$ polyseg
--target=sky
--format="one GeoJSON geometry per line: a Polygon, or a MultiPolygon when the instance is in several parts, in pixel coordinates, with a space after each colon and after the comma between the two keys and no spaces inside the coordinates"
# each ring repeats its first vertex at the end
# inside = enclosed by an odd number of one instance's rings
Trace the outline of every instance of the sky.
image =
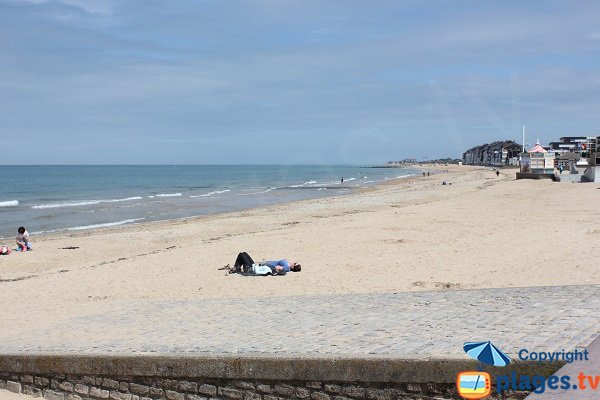
{"type": "Polygon", "coordinates": [[[528,144],[539,139],[544,144],[563,136],[600,134],[600,1],[428,1],[278,0],[236,1],[185,0],[169,1],[140,0],[0,0],[0,164],[364,164],[411,158],[459,157],[468,147],[506,138],[521,141],[521,125],[526,124],[528,144]]]}

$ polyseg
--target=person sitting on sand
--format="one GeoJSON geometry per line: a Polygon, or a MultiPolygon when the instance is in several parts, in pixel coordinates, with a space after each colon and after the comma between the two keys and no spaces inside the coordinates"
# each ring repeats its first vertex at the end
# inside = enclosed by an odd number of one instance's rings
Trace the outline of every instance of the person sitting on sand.
{"type": "MultiPolygon", "coordinates": [[[[292,271],[297,272],[301,272],[301,265],[294,262],[291,263],[283,258],[282,260],[272,261],[263,261],[257,264],[269,266],[274,273],[279,273],[292,271]]],[[[233,273],[241,272],[245,269],[251,268],[255,263],[251,257],[245,252],[240,252],[237,257],[233,267],[228,272],[233,273]]]]}
{"type": "Polygon", "coordinates": [[[25,228],[25,227],[22,226],[18,228],[18,234],[16,238],[17,246],[18,246],[18,250],[23,252],[25,251],[32,250],[31,242],[29,240],[29,234],[25,228]]]}

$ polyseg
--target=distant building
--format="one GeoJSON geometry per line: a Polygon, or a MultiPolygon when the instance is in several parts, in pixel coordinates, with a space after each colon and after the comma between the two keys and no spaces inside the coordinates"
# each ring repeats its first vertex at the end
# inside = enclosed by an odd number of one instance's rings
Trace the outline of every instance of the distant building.
{"type": "Polygon", "coordinates": [[[497,141],[492,143],[480,145],[467,150],[462,157],[463,164],[472,165],[482,165],[497,166],[518,165],[519,159],[519,154],[523,151],[523,147],[514,141],[508,140],[503,141],[497,141]]]}
{"type": "Polygon", "coordinates": [[[558,168],[562,166],[564,169],[569,168],[574,165],[581,167],[588,165],[598,165],[598,154],[597,150],[598,142],[598,137],[580,136],[562,137],[558,141],[549,143],[550,149],[556,153],[556,167],[558,168]]]}

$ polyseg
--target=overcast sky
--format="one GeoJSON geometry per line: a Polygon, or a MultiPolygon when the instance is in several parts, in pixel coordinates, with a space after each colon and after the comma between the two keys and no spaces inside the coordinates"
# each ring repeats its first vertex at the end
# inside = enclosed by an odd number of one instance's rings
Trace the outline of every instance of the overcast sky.
{"type": "Polygon", "coordinates": [[[561,136],[600,134],[600,1],[357,1],[297,0],[226,1],[0,0],[0,164],[85,164],[372,163],[405,158],[458,156],[469,146],[501,139],[521,139],[521,124],[526,124],[530,144],[539,137],[544,144],[561,136]]]}

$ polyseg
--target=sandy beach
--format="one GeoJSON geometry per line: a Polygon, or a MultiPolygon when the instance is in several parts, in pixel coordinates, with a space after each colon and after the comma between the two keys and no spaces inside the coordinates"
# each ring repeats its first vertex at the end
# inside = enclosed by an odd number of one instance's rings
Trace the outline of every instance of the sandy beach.
{"type": "Polygon", "coordinates": [[[34,329],[44,323],[44,318],[55,313],[77,316],[105,306],[112,300],[145,299],[244,298],[309,294],[382,292],[560,285],[600,284],[600,273],[591,256],[600,252],[600,238],[598,198],[600,192],[597,184],[560,184],[547,181],[514,180],[514,170],[505,170],[498,178],[487,168],[449,166],[447,171],[436,175],[394,181],[371,190],[345,196],[298,202],[225,214],[94,231],[34,238],[35,250],[27,253],[16,253],[0,258],[0,317],[3,321],[0,333],[34,329]],[[285,258],[302,263],[303,271],[280,277],[246,277],[227,274],[218,268],[233,261],[239,251],[246,251],[257,260],[285,258]],[[453,184],[443,186],[442,180],[453,184]]]}

